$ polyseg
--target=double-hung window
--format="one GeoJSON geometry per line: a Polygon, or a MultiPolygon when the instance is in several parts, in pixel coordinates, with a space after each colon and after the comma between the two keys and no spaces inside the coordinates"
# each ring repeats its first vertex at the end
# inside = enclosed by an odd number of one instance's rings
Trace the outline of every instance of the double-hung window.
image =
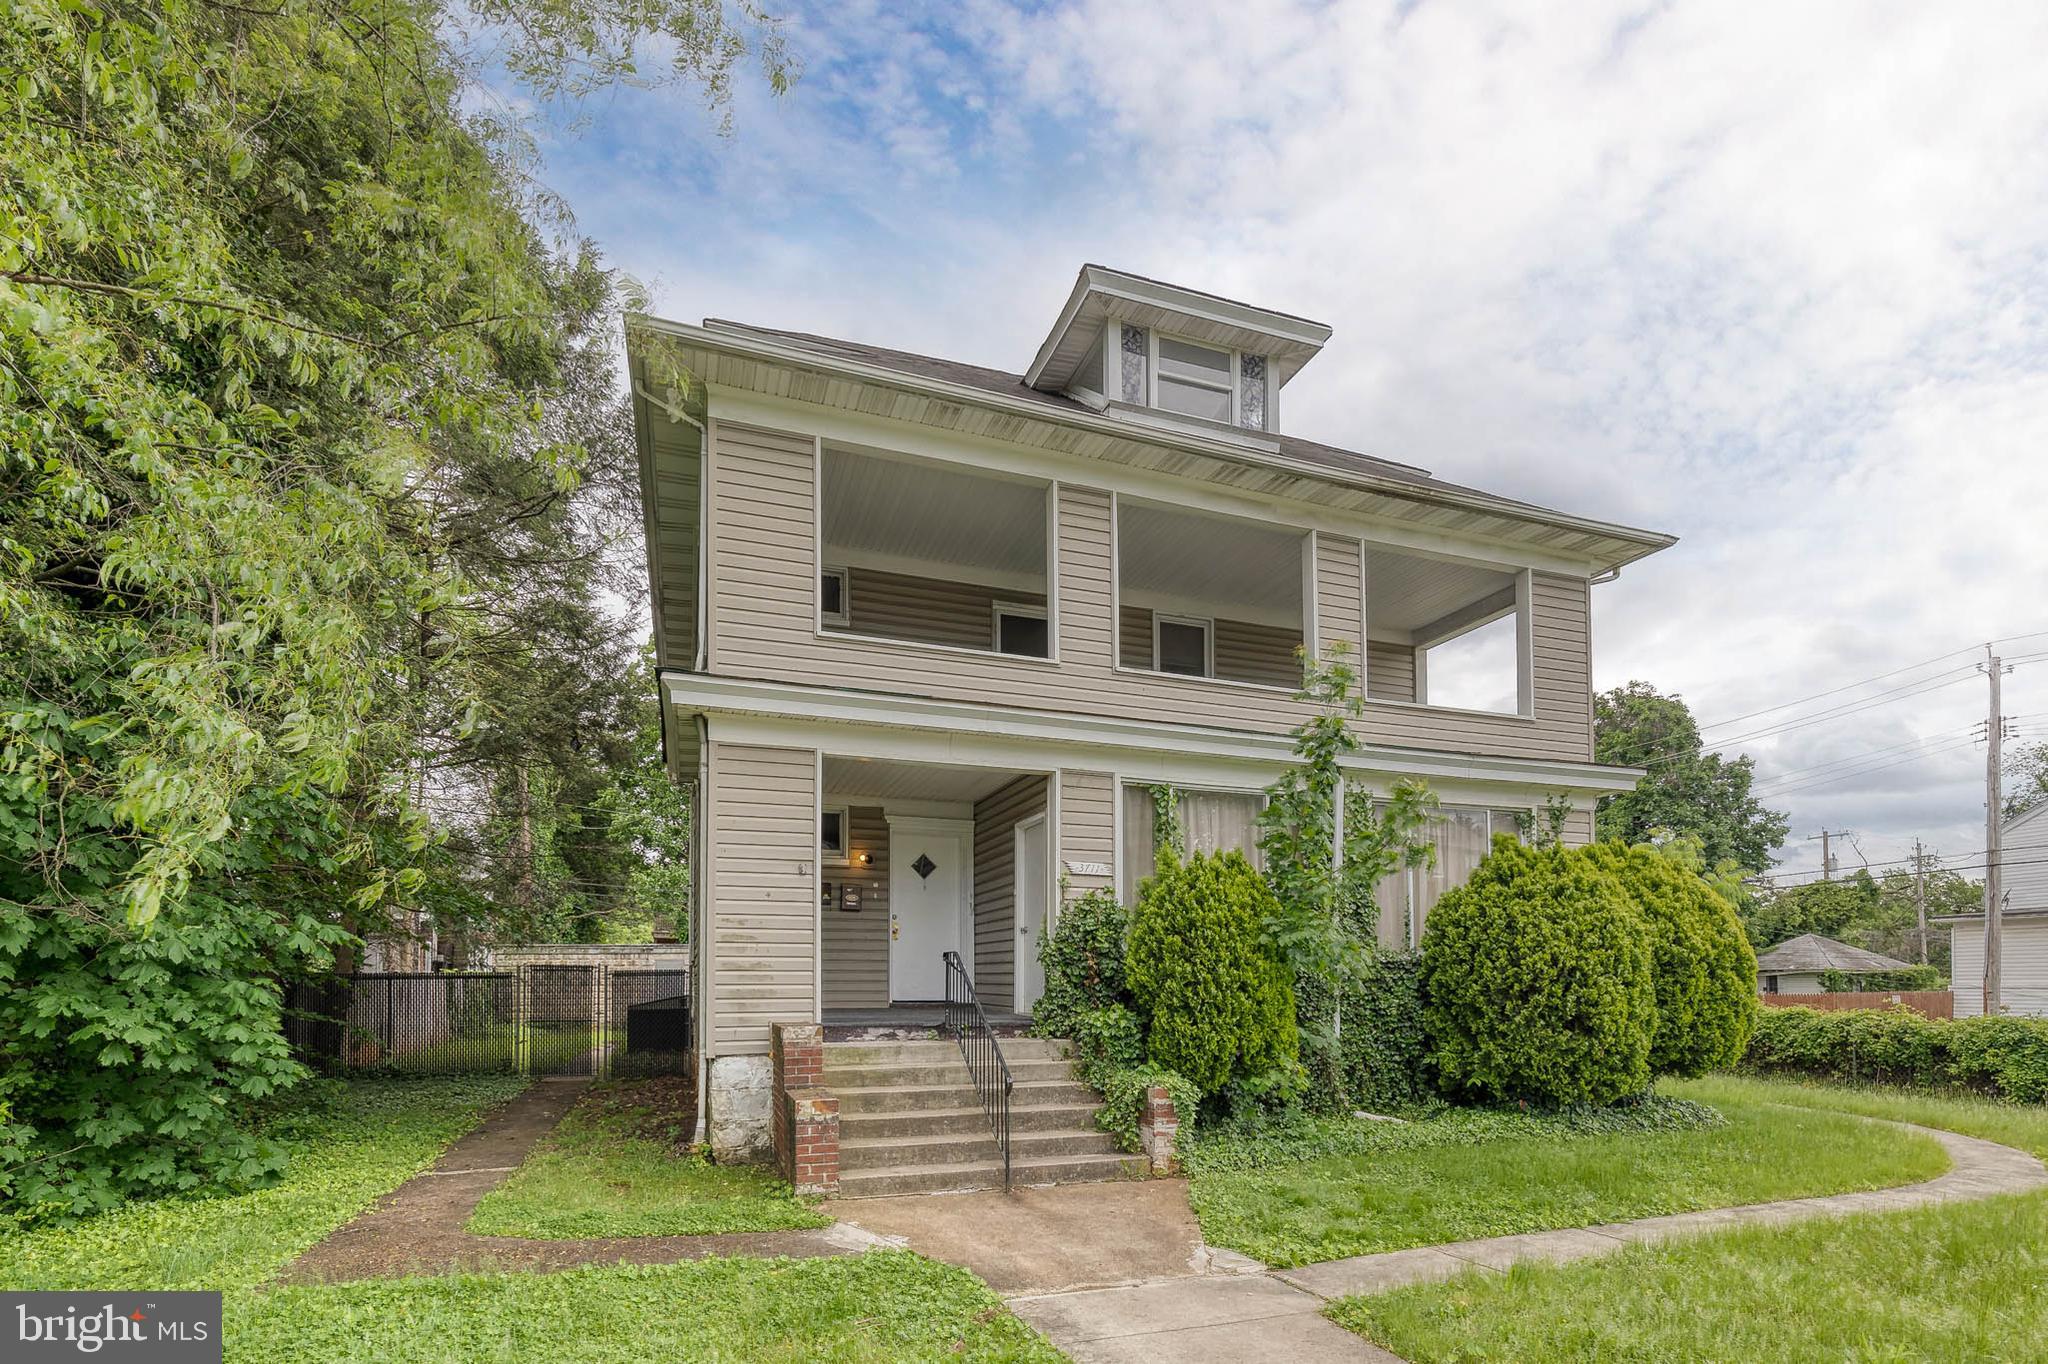
{"type": "Polygon", "coordinates": [[[1047,608],[1041,606],[999,601],[993,604],[993,629],[995,650],[1001,653],[1038,658],[1050,657],[1050,634],[1047,608]]]}
{"type": "Polygon", "coordinates": [[[1159,408],[1219,422],[1230,423],[1236,421],[1234,359],[1231,352],[1162,336],[1157,341],[1158,353],[1155,401],[1159,408]]]}
{"type": "Polygon", "coordinates": [[[1155,671],[1198,677],[1212,677],[1214,673],[1213,623],[1206,618],[1165,615],[1155,613],[1153,617],[1154,634],[1153,647],[1155,671]]]}

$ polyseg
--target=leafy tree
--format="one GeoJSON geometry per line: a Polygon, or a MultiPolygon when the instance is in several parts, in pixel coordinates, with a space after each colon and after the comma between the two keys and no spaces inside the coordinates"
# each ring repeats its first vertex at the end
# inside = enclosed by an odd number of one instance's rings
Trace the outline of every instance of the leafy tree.
{"type": "Polygon", "coordinates": [[[1399,869],[1429,865],[1435,850],[1422,834],[1435,803],[1424,785],[1403,779],[1378,803],[1364,783],[1343,781],[1342,760],[1359,746],[1352,722],[1363,716],[1364,692],[1346,646],[1334,645],[1322,661],[1306,660],[1300,698],[1316,706],[1316,713],[1293,729],[1294,762],[1267,790],[1267,804],[1260,817],[1260,845],[1275,907],[1266,924],[1267,936],[1292,975],[1303,1056],[1313,1078],[1312,1094],[1332,1108],[1348,1106],[1355,1086],[1346,1071],[1340,1043],[1346,994],[1364,985],[1376,940],[1378,884],[1399,869]],[[1340,801],[1342,808],[1342,857],[1338,857],[1340,801]]]}
{"type": "Polygon", "coordinates": [[[1145,1022],[1148,1054],[1153,1062],[1183,1076],[1206,1095],[1218,1095],[1233,1085],[1267,1083],[1293,1069],[1297,1059],[1295,1008],[1287,973],[1263,940],[1261,924],[1275,912],[1272,893],[1244,855],[1236,852],[1196,855],[1183,862],[1168,858],[1146,883],[1131,919],[1125,965],[1128,987],[1145,1022]]]}
{"type": "Polygon", "coordinates": [[[2003,776],[2004,796],[2002,808],[2005,818],[2012,819],[2048,799],[2048,742],[2038,742],[2016,746],[2007,757],[2003,776]]]}
{"type": "Polygon", "coordinates": [[[1614,878],[1572,849],[1529,847],[1501,834],[1466,885],[1446,893],[1432,909],[1422,944],[1422,990],[1434,1064],[1448,1089],[1502,1101],[1526,1100],[1549,1104],[1606,1103],[1644,1092],[1651,1078],[1650,1055],[1658,1015],[1648,925],[1614,878]]]}
{"type": "Polygon", "coordinates": [[[1661,694],[1648,684],[1636,681],[1595,696],[1595,761],[1649,769],[1633,791],[1603,798],[1596,814],[1596,836],[1632,844],[1647,842],[1662,832],[1697,838],[1707,867],[1729,860],[1751,874],[1765,871],[1790,828],[1783,813],[1766,808],[1752,793],[1754,760],[1705,752],[1697,722],[1679,696],[1661,694]]]}
{"type": "MultiPolygon", "coordinates": [[[[1862,868],[1849,876],[1763,890],[1743,912],[1744,929],[1759,952],[1796,935],[1814,933],[1911,963],[1919,959],[1918,920],[1913,871],[1902,868],[1887,871],[1881,879],[1862,868]]],[[[1946,869],[1930,868],[1925,875],[1926,913],[1930,922],[1939,916],[1969,913],[1982,908],[1982,885],[1946,869]]],[[[1931,926],[1928,939],[1929,964],[1945,969],[1950,958],[1946,932],[1931,926]]]]}
{"type": "Polygon", "coordinates": [[[786,72],[757,13],[707,0],[494,0],[460,9],[430,0],[286,0],[260,7],[177,0],[143,8],[19,0],[0,29],[0,84],[13,100],[0,131],[0,484],[0,1087],[22,1162],[15,1195],[61,1214],[103,1207],[122,1196],[265,1178],[277,1153],[234,1135],[241,1107],[300,1078],[278,1035],[279,975],[317,969],[389,908],[426,894],[428,830],[419,808],[443,746],[488,729],[496,629],[519,618],[487,598],[532,576],[540,555],[494,570],[491,538],[519,519],[504,498],[464,494],[574,488],[589,455],[563,402],[592,381],[594,331],[613,325],[621,284],[572,238],[558,206],[530,180],[520,130],[465,114],[481,61],[499,62],[547,98],[638,74],[637,48],[663,44],[678,78],[722,103],[739,59],[762,50],[778,85],[786,72]]]}

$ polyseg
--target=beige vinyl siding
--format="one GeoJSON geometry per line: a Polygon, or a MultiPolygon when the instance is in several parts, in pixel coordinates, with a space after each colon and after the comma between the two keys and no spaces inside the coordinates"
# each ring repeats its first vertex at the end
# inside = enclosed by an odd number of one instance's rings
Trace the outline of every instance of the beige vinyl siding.
{"type": "Polygon", "coordinates": [[[658,627],[656,638],[658,665],[682,670],[694,667],[697,640],[699,572],[698,557],[701,516],[701,434],[689,423],[673,422],[658,411],[649,414],[648,443],[653,493],[646,514],[646,532],[659,548],[651,563],[659,567],[652,584],[658,627]]]}
{"type": "Polygon", "coordinates": [[[826,631],[879,636],[989,650],[994,645],[993,606],[998,601],[1043,607],[1043,594],[856,567],[848,569],[848,626],[826,625],[826,631]]]}
{"type": "MultiPolygon", "coordinates": [[[[1110,498],[1104,491],[1062,484],[1058,495],[1059,664],[820,634],[815,626],[814,438],[723,422],[714,427],[711,648],[715,670],[724,675],[1152,721],[1200,720],[1212,725],[1273,732],[1288,730],[1309,713],[1287,690],[1112,669],[1110,498]]],[[[1586,580],[1538,574],[1533,595],[1536,719],[1371,706],[1361,727],[1365,740],[1439,750],[1584,761],[1590,759],[1590,679],[1587,655],[1586,580]]],[[[1334,570],[1329,556],[1317,555],[1324,572],[1334,570]]]]}
{"type": "Polygon", "coordinates": [[[881,809],[855,806],[848,811],[848,864],[821,864],[820,879],[837,887],[852,884],[860,893],[861,909],[851,913],[840,910],[836,904],[821,908],[823,1000],[826,1009],[885,1007],[889,1002],[889,829],[881,809]],[[854,858],[863,851],[872,856],[871,864],[862,868],[854,858]]]}
{"type": "MultiPolygon", "coordinates": [[[[1295,650],[1302,642],[1301,631],[1216,617],[1213,621],[1213,646],[1216,675],[1223,678],[1292,689],[1300,685],[1300,670],[1295,650]]],[[[1126,605],[1119,608],[1121,665],[1129,670],[1153,668],[1153,612],[1147,608],[1126,605]]]]}
{"type": "Polygon", "coordinates": [[[1015,828],[1019,821],[1046,809],[1046,778],[1029,774],[1013,781],[974,804],[974,937],[972,971],[978,997],[986,1004],[1008,1009],[1014,1004],[1016,930],[1014,906],[1015,828]]]}
{"type": "Polygon", "coordinates": [[[1415,700],[1415,650],[1410,646],[1373,641],[1368,645],[1366,682],[1368,699],[1410,702],[1415,700]]]}
{"type": "Polygon", "coordinates": [[[711,977],[714,982],[710,1045],[713,1056],[767,1052],[772,1022],[816,1020],[816,952],[817,758],[813,750],[714,743],[711,747],[710,854],[713,863],[710,914],[711,977]]]}
{"type": "Polygon", "coordinates": [[[1065,902],[1096,888],[1114,888],[1113,875],[1079,874],[1072,870],[1074,863],[1096,863],[1113,869],[1115,856],[1114,779],[1111,773],[1063,770],[1059,775],[1057,847],[1058,865],[1055,876],[1064,875],[1065,902]]]}
{"type": "Polygon", "coordinates": [[[1363,630],[1363,567],[1359,540],[1319,533],[1316,538],[1316,629],[1318,654],[1326,657],[1332,645],[1341,644],[1347,647],[1354,663],[1358,662],[1363,630]]]}
{"type": "MultiPolygon", "coordinates": [[[[1563,826],[1561,840],[1565,846],[1586,846],[1594,840],[1594,814],[1590,811],[1574,810],[1567,815],[1563,826]]],[[[1534,807],[1540,814],[1541,805],[1539,800],[1534,807]]]]}

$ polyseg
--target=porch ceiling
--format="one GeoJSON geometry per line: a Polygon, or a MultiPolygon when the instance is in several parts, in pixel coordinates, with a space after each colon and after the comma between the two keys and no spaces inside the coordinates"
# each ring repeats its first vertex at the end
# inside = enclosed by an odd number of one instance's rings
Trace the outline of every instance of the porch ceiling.
{"type": "Polygon", "coordinates": [[[971,803],[986,797],[1021,775],[1017,772],[998,768],[945,766],[827,755],[824,760],[824,790],[827,801],[861,798],[971,803]]]}

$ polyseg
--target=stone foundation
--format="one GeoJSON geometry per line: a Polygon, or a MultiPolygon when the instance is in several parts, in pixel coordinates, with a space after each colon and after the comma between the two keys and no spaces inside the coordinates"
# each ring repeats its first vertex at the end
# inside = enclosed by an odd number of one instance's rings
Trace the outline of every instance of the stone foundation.
{"type": "Polygon", "coordinates": [[[771,1059],[767,1054],[713,1057],[707,1068],[703,1105],[708,1139],[715,1160],[728,1163],[769,1161],[772,1152],[771,1099],[774,1081],[771,1059]]]}

